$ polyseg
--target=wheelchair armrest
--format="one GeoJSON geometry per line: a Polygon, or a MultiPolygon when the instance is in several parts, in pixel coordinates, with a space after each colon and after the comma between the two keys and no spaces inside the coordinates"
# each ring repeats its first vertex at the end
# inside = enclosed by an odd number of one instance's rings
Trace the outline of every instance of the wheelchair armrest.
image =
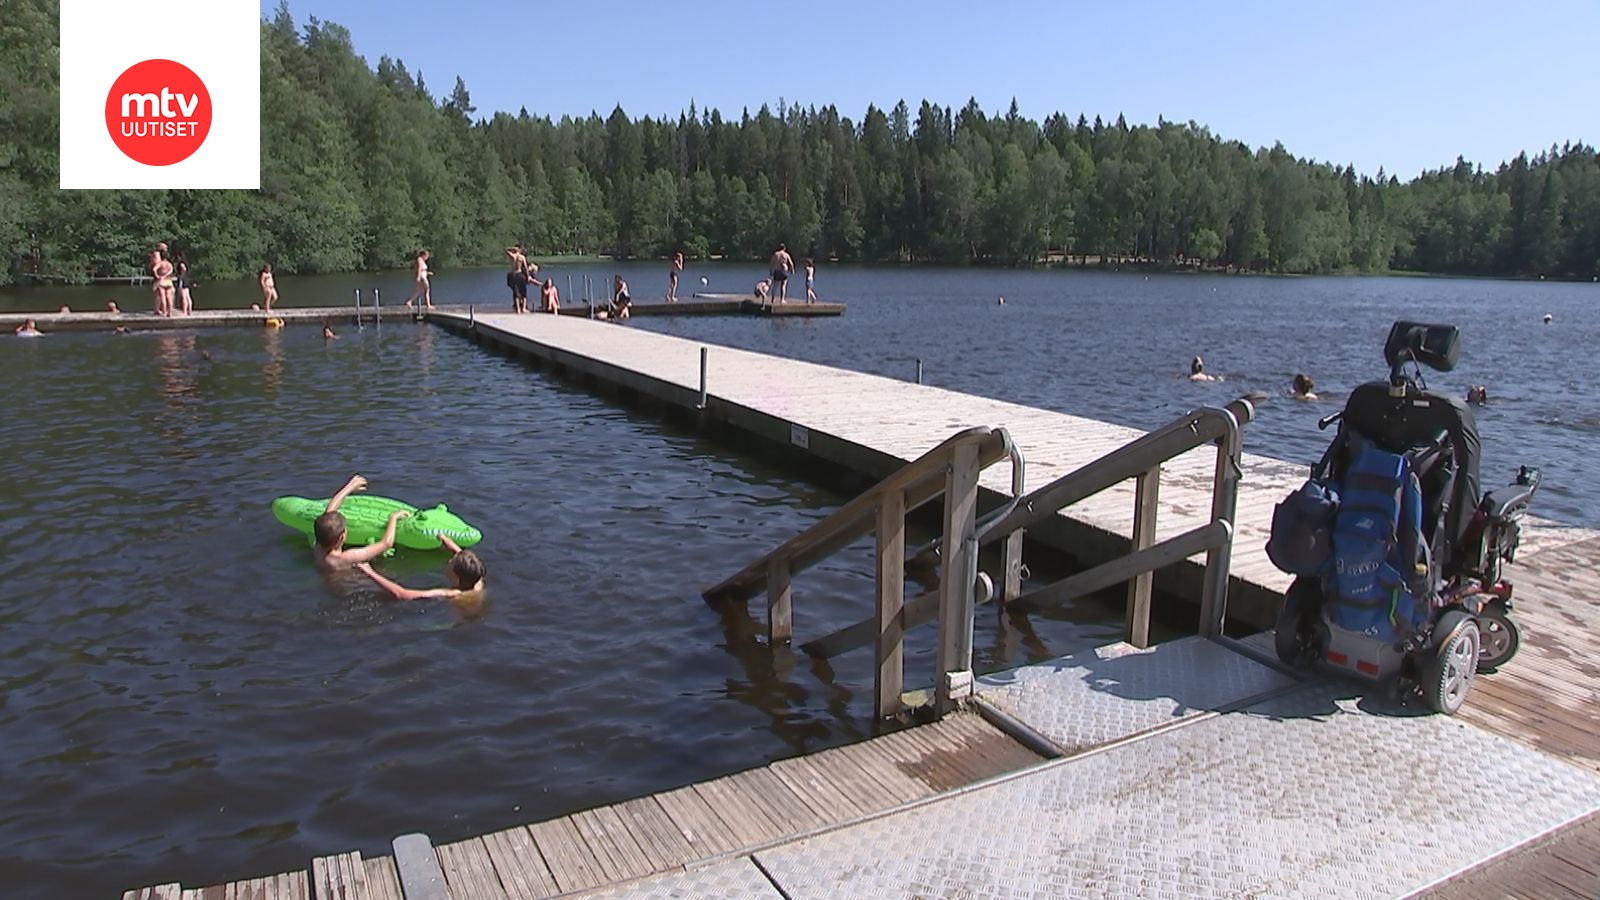
{"type": "Polygon", "coordinates": [[[1513,484],[1490,492],[1483,497],[1480,508],[1491,520],[1504,518],[1518,507],[1526,507],[1536,489],[1536,485],[1513,484]]]}

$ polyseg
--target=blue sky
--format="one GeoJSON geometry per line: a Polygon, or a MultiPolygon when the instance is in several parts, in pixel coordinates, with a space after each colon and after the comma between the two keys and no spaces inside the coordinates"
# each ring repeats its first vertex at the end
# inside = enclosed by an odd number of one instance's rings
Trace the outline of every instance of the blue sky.
{"type": "MultiPolygon", "coordinates": [[[[1055,111],[1154,124],[1158,116],[1209,126],[1214,133],[1259,147],[1280,140],[1294,154],[1413,178],[1420,170],[1452,164],[1458,154],[1491,167],[1525,149],[1533,152],[1567,140],[1600,143],[1600,92],[1593,61],[1600,56],[1600,2],[1555,0],[1530,5],[1434,0],[1308,4],[1288,2],[1149,3],[892,2],[819,0],[785,6],[733,2],[529,4],[462,0],[425,4],[409,0],[290,0],[290,10],[301,25],[311,16],[345,25],[370,65],[385,53],[421,70],[436,95],[448,92],[458,74],[465,79],[480,116],[527,107],[534,114],[607,114],[619,103],[631,116],[676,114],[692,101],[730,115],[782,99],[807,105],[833,104],[857,122],[868,103],[929,100],[957,107],[973,96],[990,112],[1003,112],[1015,96],[1023,113],[1037,120],[1055,111]]],[[[262,0],[263,16],[271,16],[278,0],[262,0]]]]}

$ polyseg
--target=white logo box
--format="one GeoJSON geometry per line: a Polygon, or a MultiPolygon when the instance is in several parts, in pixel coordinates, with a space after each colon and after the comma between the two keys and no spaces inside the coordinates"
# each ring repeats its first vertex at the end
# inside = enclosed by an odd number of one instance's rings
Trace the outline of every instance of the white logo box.
{"type": "Polygon", "coordinates": [[[60,183],[61,189],[259,189],[260,183],[260,8],[258,0],[61,0],[60,183]],[[189,67],[202,79],[212,100],[213,118],[207,139],[191,157],[169,166],[148,166],[130,159],[116,146],[106,126],[105,104],[113,83],[131,65],[149,59],[170,59],[189,67]]]}

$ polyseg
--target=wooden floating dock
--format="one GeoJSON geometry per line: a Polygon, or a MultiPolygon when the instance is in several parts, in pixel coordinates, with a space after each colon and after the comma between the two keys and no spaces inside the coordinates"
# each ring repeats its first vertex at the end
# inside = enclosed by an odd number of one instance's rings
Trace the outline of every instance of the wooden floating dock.
{"type": "MultiPolygon", "coordinates": [[[[1081,771],[1088,780],[1067,795],[1086,795],[1126,764],[1093,760],[1149,758],[1187,741],[1215,753],[1283,734],[1281,699],[1326,689],[1313,682],[1269,691],[1168,716],[1086,745],[1050,732],[1050,720],[1002,721],[1003,731],[973,713],[676,790],[435,848],[417,835],[398,840],[394,859],[344,854],[315,860],[307,871],[204,889],[168,885],[126,893],[128,899],[212,900],[253,897],[403,897],[407,900],[553,896],[646,878],[606,896],[688,896],[739,893],[727,885],[744,882],[751,896],[837,896],[847,882],[811,882],[806,866],[829,865],[888,836],[933,844],[945,833],[926,824],[953,811],[961,822],[980,795],[999,797],[1081,771]],[[1230,718],[1227,711],[1249,703],[1264,711],[1230,718]]],[[[1027,455],[1029,485],[1054,479],[1141,435],[1133,429],[919,385],[723,347],[707,347],[705,396],[701,396],[701,342],[563,317],[436,313],[429,320],[483,342],[501,345],[556,374],[758,436],[792,452],[879,479],[964,426],[1004,426],[1027,455]]],[[[1516,617],[1523,629],[1522,651],[1502,672],[1481,676],[1456,719],[1337,715],[1299,719],[1305,756],[1336,752],[1322,743],[1353,723],[1404,739],[1419,734],[1435,754],[1454,740],[1491,753],[1468,763],[1468,777],[1492,777],[1503,753],[1573,783],[1557,795],[1584,816],[1551,819],[1537,831],[1484,842],[1470,864],[1434,873],[1426,884],[1385,883],[1378,892],[1423,890],[1439,896],[1600,896],[1594,849],[1600,833],[1600,742],[1593,715],[1600,701],[1600,531],[1529,518],[1512,579],[1518,584],[1516,617]]],[[[1239,495],[1229,604],[1233,618],[1258,622],[1274,605],[1289,581],[1265,560],[1264,544],[1273,505],[1304,478],[1305,467],[1247,454],[1239,495]]],[[[1066,509],[1051,526],[1030,530],[1030,540],[1089,556],[1125,551],[1131,539],[1132,486],[1066,509]]],[[[1059,689],[1089,697],[1099,721],[1112,721],[1139,703],[1178,697],[1192,684],[1226,683],[1213,659],[1174,668],[1178,678],[1124,699],[1111,675],[1069,677],[1059,689]]],[[[1164,468],[1159,537],[1193,527],[1209,504],[1210,455],[1198,451],[1164,468]]],[[[984,831],[1024,864],[1056,871],[1039,853],[1076,853],[1079,843],[1029,851],[1024,827],[1016,843],[984,831]]],[[[881,856],[838,877],[882,886],[897,860],[881,856]]],[[[1197,565],[1164,569],[1163,590],[1193,596],[1197,565]]],[[[1170,780],[1162,768],[1121,800],[1160,799],[1170,780]]],[[[1191,638],[1147,650],[1151,664],[1182,657],[1201,638],[1191,638]]],[[[1261,777],[1251,763],[1223,755],[1214,765],[1232,765],[1245,784],[1261,777]]],[[[1343,866],[1384,856],[1376,844],[1363,854],[1333,853],[1343,866]]],[[[1509,796],[1500,799],[1535,817],[1547,804],[1509,796]]],[[[1348,750],[1346,762],[1371,764],[1364,737],[1348,750]]],[[[1499,818],[1495,801],[1476,804],[1490,833],[1499,818]]],[[[1122,845],[1119,859],[1138,860],[1161,849],[1122,845]]],[[[1052,828],[1079,814],[1066,807],[1050,812],[1052,828]]],[[[986,473],[985,486],[998,497],[1011,485],[986,473]]],[[[1048,875],[1022,871],[1019,889],[1048,875]]],[[[1352,823],[1373,817],[1368,810],[1354,809],[1352,823]]],[[[998,721],[980,693],[979,711],[998,721]]],[[[1318,808],[1318,823],[1337,818],[1318,808]]],[[[1279,758],[1255,763],[1282,768],[1279,758]]]]}
{"type": "MultiPolygon", "coordinates": [[[[749,295],[710,293],[696,293],[689,299],[681,299],[677,302],[653,301],[647,302],[633,301],[630,316],[747,315],[801,317],[833,317],[842,315],[847,307],[842,303],[820,302],[808,304],[791,300],[786,303],[761,303],[749,295]]],[[[592,308],[581,300],[563,300],[560,314],[565,316],[589,317],[592,308]]],[[[504,302],[482,305],[474,304],[475,310],[486,310],[495,315],[508,304],[504,302]]]]}

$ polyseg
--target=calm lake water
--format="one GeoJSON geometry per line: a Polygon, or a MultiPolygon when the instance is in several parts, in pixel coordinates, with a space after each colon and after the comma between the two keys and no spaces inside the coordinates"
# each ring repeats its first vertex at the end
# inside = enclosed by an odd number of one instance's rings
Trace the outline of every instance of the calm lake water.
{"type": "MultiPolygon", "coordinates": [[[[847,500],[741,452],[610,405],[431,327],[394,322],[325,344],[313,328],[51,336],[41,340],[0,339],[13,412],[0,436],[0,673],[1,893],[8,897],[111,897],[130,887],[179,880],[192,887],[302,867],[311,856],[352,849],[385,855],[393,835],[419,829],[444,842],[664,789],[859,739],[871,733],[871,656],[852,653],[830,671],[758,646],[759,625],[746,614],[719,615],[699,592],[847,500]],[[278,494],[327,496],[354,471],[370,477],[372,492],[426,505],[442,501],[482,529],[491,599],[475,620],[440,602],[394,603],[362,581],[329,585],[312,572],[305,540],[274,522],[267,505],[278,494]]],[[[1121,611],[1089,602],[1053,617],[1003,622],[978,616],[979,667],[994,670],[1115,640],[1121,611]]],[[[796,632],[802,639],[868,614],[873,552],[866,542],[796,580],[796,632]]],[[[403,551],[379,567],[411,586],[441,585],[444,554],[403,551]]],[[[931,679],[933,633],[920,629],[908,646],[908,683],[931,679]]]]}

